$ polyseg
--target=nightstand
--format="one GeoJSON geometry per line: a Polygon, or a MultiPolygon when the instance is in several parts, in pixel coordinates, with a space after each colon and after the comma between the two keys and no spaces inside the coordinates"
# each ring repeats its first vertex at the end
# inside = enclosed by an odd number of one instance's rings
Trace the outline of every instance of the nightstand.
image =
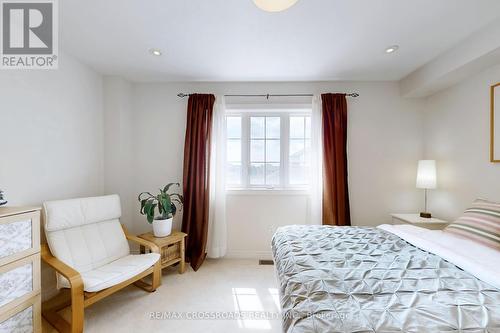
{"type": "MultiPolygon", "coordinates": [[[[180,274],[184,273],[185,269],[185,238],[187,234],[177,231],[173,231],[169,236],[163,237],[158,238],[154,236],[152,232],[145,233],[138,236],[139,237],[146,240],[154,243],[160,248],[161,254],[161,259],[162,269],[169,266],[179,263],[179,272],[180,274]]],[[[140,252],[145,254],[146,250],[144,246],[140,246],[140,252]]]]}
{"type": "Polygon", "coordinates": [[[441,230],[445,228],[448,224],[448,222],[440,219],[434,218],[423,218],[418,214],[391,214],[392,218],[392,225],[403,224],[408,224],[429,229],[436,230],[441,230]]]}

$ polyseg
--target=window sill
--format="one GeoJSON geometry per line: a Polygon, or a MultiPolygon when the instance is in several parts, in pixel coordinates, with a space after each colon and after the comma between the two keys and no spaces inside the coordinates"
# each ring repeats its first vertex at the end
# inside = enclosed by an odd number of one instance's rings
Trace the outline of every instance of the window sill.
{"type": "Polygon", "coordinates": [[[251,189],[243,188],[241,189],[233,188],[230,189],[226,189],[226,194],[232,196],[245,195],[243,196],[252,195],[269,195],[271,196],[276,195],[281,196],[286,195],[290,195],[305,196],[309,195],[309,189],[282,189],[278,188],[272,189],[264,189],[266,188],[258,189],[251,189]]]}

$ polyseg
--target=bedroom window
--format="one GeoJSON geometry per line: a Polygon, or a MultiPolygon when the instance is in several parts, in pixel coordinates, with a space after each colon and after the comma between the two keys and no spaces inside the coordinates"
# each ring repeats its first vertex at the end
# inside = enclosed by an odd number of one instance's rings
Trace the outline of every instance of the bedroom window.
{"type": "Polygon", "coordinates": [[[307,185],[308,181],[307,176],[309,172],[311,141],[311,125],[310,116],[290,116],[289,153],[289,183],[293,185],[307,185]]]}
{"type": "Polygon", "coordinates": [[[281,132],[280,125],[280,117],[273,116],[269,117],[263,116],[250,116],[250,147],[249,170],[249,181],[250,185],[272,187],[280,184],[280,166],[281,162],[280,151],[281,132]]]}
{"type": "Polygon", "coordinates": [[[310,110],[281,110],[269,112],[265,112],[258,110],[247,110],[243,111],[229,110],[226,118],[227,132],[227,161],[226,184],[229,189],[303,189],[307,187],[308,183],[311,121],[310,123],[310,110]]]}
{"type": "Polygon", "coordinates": [[[241,185],[242,163],[242,156],[241,152],[242,142],[242,130],[241,117],[229,117],[229,115],[226,119],[227,129],[227,162],[226,183],[232,185],[241,185]]]}

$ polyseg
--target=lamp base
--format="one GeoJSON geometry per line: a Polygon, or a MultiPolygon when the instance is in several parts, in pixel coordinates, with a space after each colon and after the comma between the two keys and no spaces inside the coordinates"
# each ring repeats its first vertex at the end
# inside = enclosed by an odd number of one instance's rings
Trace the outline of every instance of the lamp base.
{"type": "Polygon", "coordinates": [[[420,217],[425,218],[432,218],[432,217],[431,213],[425,212],[420,212],[420,217]]]}

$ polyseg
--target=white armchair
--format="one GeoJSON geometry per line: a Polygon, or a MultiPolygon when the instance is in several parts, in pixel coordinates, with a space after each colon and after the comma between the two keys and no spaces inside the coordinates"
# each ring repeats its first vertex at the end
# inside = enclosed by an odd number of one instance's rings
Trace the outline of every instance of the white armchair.
{"type": "Polygon", "coordinates": [[[44,203],[45,231],[48,245],[42,245],[42,259],[56,270],[58,288],[66,289],[55,298],[42,304],[42,315],[61,332],[83,332],[84,308],[113,293],[133,283],[151,293],[161,284],[161,269],[159,249],[155,244],[128,234],[125,228],[120,224],[121,210],[119,195],[55,201],[44,203]],[[137,255],[132,255],[127,240],[133,241],[151,249],[152,253],[137,255]],[[71,304],[72,316],[72,324],[68,323],[56,312],[71,304]],[[152,274],[152,283],[148,284],[141,279],[152,274]]]}

